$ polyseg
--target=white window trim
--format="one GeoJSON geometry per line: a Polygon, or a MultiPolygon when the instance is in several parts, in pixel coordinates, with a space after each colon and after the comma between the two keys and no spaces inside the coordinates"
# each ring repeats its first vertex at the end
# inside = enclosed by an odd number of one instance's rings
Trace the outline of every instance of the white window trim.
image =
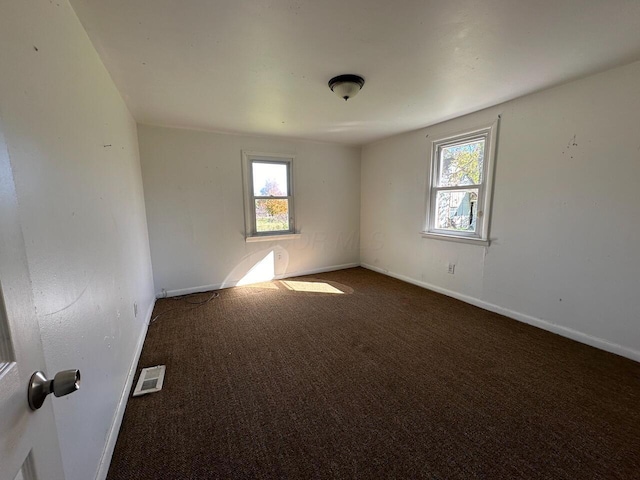
{"type": "Polygon", "coordinates": [[[295,230],[294,197],[294,167],[293,167],[295,156],[290,154],[267,153],[242,150],[242,166],[244,197],[245,223],[245,242],[266,241],[280,239],[291,239],[296,238],[300,235],[295,230]],[[286,198],[289,200],[289,230],[278,232],[256,232],[256,225],[253,188],[252,170],[251,165],[253,161],[268,162],[280,164],[286,164],[288,168],[288,194],[286,198]]]}
{"type": "MultiPolygon", "coordinates": [[[[499,117],[494,123],[482,125],[477,128],[454,134],[433,139],[431,143],[431,161],[426,196],[425,223],[421,233],[422,237],[480,245],[489,245],[489,236],[494,173],[496,152],[496,141],[499,121],[499,117]],[[483,166],[483,182],[479,185],[464,186],[463,188],[478,188],[478,220],[476,224],[477,232],[455,232],[435,228],[435,212],[432,212],[432,207],[435,208],[435,197],[438,191],[449,187],[437,187],[440,166],[439,157],[439,151],[441,147],[451,144],[479,137],[485,137],[485,152],[483,166]]],[[[460,187],[451,187],[452,190],[460,187]]]]}
{"type": "Polygon", "coordinates": [[[301,233],[295,233],[291,234],[287,233],[283,233],[281,234],[274,234],[254,236],[246,237],[245,239],[246,243],[261,242],[268,242],[276,240],[280,241],[281,240],[293,240],[301,238],[301,233]]]}

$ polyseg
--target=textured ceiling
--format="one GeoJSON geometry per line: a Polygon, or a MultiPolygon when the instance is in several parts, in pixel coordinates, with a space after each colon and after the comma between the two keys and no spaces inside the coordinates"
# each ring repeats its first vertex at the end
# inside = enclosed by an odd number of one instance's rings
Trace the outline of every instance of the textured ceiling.
{"type": "Polygon", "coordinates": [[[484,0],[402,1],[360,0],[70,0],[136,120],[141,123],[360,144],[472,112],[562,82],[640,58],[640,0],[484,0]],[[352,72],[364,76],[367,82],[358,96],[345,103],[331,92],[326,83],[333,75],[352,72]]]}

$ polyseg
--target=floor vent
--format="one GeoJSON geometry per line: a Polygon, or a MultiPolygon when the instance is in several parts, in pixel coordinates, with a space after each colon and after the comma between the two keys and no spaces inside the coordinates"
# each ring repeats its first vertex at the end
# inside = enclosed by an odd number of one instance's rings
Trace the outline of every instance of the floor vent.
{"type": "Polygon", "coordinates": [[[159,392],[162,388],[166,368],[164,364],[159,366],[143,368],[135,388],[133,395],[134,397],[150,393],[159,392]]]}

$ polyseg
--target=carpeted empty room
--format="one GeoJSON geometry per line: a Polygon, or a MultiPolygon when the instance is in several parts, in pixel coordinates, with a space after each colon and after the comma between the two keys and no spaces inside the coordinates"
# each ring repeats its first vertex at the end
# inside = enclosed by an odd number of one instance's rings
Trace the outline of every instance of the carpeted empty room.
{"type": "Polygon", "coordinates": [[[166,364],[167,372],[161,392],[129,399],[108,476],[110,480],[139,479],[415,478],[438,479],[460,478],[597,479],[637,478],[640,467],[640,364],[361,267],[222,290],[215,299],[210,292],[157,302],[138,367],[166,364]]]}
{"type": "Polygon", "coordinates": [[[0,7],[0,480],[503,480],[640,480],[640,0],[180,0],[3,0],[0,7]]]}

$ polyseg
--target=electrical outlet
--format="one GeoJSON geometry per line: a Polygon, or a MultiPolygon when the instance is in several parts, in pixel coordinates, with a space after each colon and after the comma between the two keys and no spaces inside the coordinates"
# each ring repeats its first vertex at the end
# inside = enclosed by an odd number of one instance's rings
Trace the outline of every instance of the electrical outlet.
{"type": "Polygon", "coordinates": [[[134,313],[134,317],[137,317],[138,313],[138,307],[137,302],[134,302],[133,307],[134,313]]]}
{"type": "Polygon", "coordinates": [[[448,266],[448,273],[451,274],[455,274],[455,264],[451,263],[449,263],[448,266]]]}

